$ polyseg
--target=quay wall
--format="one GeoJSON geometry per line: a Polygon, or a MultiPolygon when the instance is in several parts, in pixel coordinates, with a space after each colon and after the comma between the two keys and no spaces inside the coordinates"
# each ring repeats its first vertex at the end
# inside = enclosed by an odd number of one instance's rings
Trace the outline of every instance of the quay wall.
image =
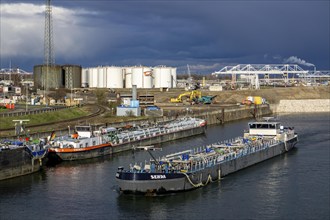
{"type": "Polygon", "coordinates": [[[268,105],[261,105],[259,106],[239,106],[238,108],[232,109],[226,109],[224,108],[217,111],[203,113],[201,116],[203,119],[203,115],[207,121],[208,124],[222,124],[227,122],[232,121],[249,118],[256,118],[272,114],[272,112],[269,107],[268,105]]]}
{"type": "MultiPolygon", "coordinates": [[[[212,124],[222,124],[226,122],[242,119],[259,117],[267,115],[272,114],[272,112],[269,106],[270,105],[249,106],[242,106],[236,105],[238,106],[227,108],[229,107],[220,107],[216,109],[202,111],[198,110],[187,115],[189,117],[193,117],[205,119],[209,125],[212,124]]],[[[156,117],[148,119],[142,120],[131,121],[121,122],[111,124],[111,126],[118,127],[123,127],[128,124],[134,124],[136,125],[150,123],[159,123],[174,120],[177,118],[174,116],[164,116],[162,117],[156,117]]]]}
{"type": "MultiPolygon", "coordinates": [[[[212,110],[206,109],[194,110],[186,116],[191,117],[201,118],[206,120],[208,124],[222,124],[226,122],[242,119],[259,117],[267,115],[272,114],[272,112],[269,105],[248,106],[239,105],[232,107],[222,107],[211,109],[212,110]]],[[[111,124],[111,126],[118,127],[123,127],[128,124],[137,124],[135,125],[150,123],[159,123],[174,120],[178,117],[175,116],[164,116],[160,117],[155,117],[143,120],[120,122],[111,124]]],[[[182,115],[179,117],[183,117],[182,115]]]]}
{"type": "Polygon", "coordinates": [[[194,117],[201,118],[205,119],[209,125],[216,124],[222,124],[226,122],[232,121],[249,118],[256,118],[272,114],[272,112],[269,106],[270,105],[262,105],[258,106],[239,106],[236,108],[220,108],[219,110],[215,110],[210,112],[204,112],[200,114],[195,114],[194,117]]]}
{"type": "Polygon", "coordinates": [[[314,112],[330,112],[330,99],[306,99],[302,100],[282,100],[277,104],[270,105],[272,112],[277,113],[293,113],[314,112]]]}

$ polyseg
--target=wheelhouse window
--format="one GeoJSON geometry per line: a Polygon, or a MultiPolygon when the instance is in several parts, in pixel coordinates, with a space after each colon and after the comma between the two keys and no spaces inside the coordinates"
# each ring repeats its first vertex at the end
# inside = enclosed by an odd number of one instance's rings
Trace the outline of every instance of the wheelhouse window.
{"type": "Polygon", "coordinates": [[[274,129],[278,128],[278,124],[267,124],[263,123],[259,124],[257,123],[252,123],[254,124],[249,124],[249,128],[252,129],[274,129]]]}
{"type": "Polygon", "coordinates": [[[270,124],[269,127],[271,129],[275,129],[276,127],[276,125],[274,124],[270,124]]]}
{"type": "Polygon", "coordinates": [[[269,128],[269,124],[257,124],[257,128],[264,129],[268,129],[269,128]]]}
{"type": "Polygon", "coordinates": [[[76,129],[78,131],[90,131],[91,130],[89,126],[76,126],[75,130],[76,129]]]}

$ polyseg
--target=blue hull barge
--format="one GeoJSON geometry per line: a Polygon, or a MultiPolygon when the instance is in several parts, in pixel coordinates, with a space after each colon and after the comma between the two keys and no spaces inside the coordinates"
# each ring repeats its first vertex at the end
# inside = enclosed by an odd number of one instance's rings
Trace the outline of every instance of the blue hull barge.
{"type": "Polygon", "coordinates": [[[20,176],[30,174],[39,171],[45,163],[45,159],[47,155],[48,149],[46,145],[39,143],[35,143],[16,141],[10,141],[8,140],[0,143],[0,180],[2,180],[20,176]]]}
{"type": "Polygon", "coordinates": [[[10,140],[6,140],[0,141],[0,180],[3,180],[16,177],[33,173],[39,171],[46,162],[46,158],[48,151],[48,147],[47,140],[42,139],[38,140],[32,141],[27,133],[25,127],[25,123],[30,120],[13,120],[15,123],[15,129],[18,139],[10,140]]]}
{"type": "Polygon", "coordinates": [[[283,127],[278,121],[272,121],[268,117],[265,121],[249,123],[249,130],[245,132],[243,137],[238,137],[230,141],[225,141],[221,143],[216,143],[196,149],[184,151],[164,156],[157,160],[150,153],[151,147],[144,147],[152,156],[149,162],[132,165],[125,171],[123,167],[119,167],[116,176],[117,183],[121,192],[126,193],[152,195],[192,190],[204,186],[213,181],[218,181],[222,177],[242,169],[279,155],[289,151],[295,146],[298,141],[298,137],[293,128],[283,127]]]}

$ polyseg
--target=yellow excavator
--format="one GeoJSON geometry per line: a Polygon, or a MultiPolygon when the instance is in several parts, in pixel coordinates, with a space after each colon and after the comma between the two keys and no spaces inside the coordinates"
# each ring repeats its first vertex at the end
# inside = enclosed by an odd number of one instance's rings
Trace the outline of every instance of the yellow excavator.
{"type": "Polygon", "coordinates": [[[181,94],[176,98],[171,98],[170,101],[172,103],[180,103],[184,101],[191,102],[195,101],[202,97],[201,95],[201,91],[197,90],[193,90],[191,91],[185,92],[181,94]]]}

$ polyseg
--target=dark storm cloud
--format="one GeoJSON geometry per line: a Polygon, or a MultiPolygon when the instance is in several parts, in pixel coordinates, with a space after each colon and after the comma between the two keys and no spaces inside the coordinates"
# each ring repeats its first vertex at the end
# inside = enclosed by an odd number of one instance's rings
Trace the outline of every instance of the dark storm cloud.
{"type": "MultiPolygon", "coordinates": [[[[65,8],[75,11],[84,10],[91,13],[82,14],[76,19],[74,25],[79,28],[80,33],[73,42],[72,47],[82,47],[80,51],[85,51],[70,56],[59,56],[55,59],[59,62],[77,63],[84,66],[107,65],[164,65],[176,66],[184,70],[188,63],[191,67],[192,71],[204,73],[215,71],[228,64],[239,63],[282,63],[290,57],[294,57],[316,65],[320,69],[329,69],[329,1],[323,1],[110,1],[59,0],[53,1],[53,6],[65,8]]],[[[55,33],[55,37],[59,38],[59,33],[55,33]]],[[[41,1],[34,1],[41,5],[41,1]]]]}

